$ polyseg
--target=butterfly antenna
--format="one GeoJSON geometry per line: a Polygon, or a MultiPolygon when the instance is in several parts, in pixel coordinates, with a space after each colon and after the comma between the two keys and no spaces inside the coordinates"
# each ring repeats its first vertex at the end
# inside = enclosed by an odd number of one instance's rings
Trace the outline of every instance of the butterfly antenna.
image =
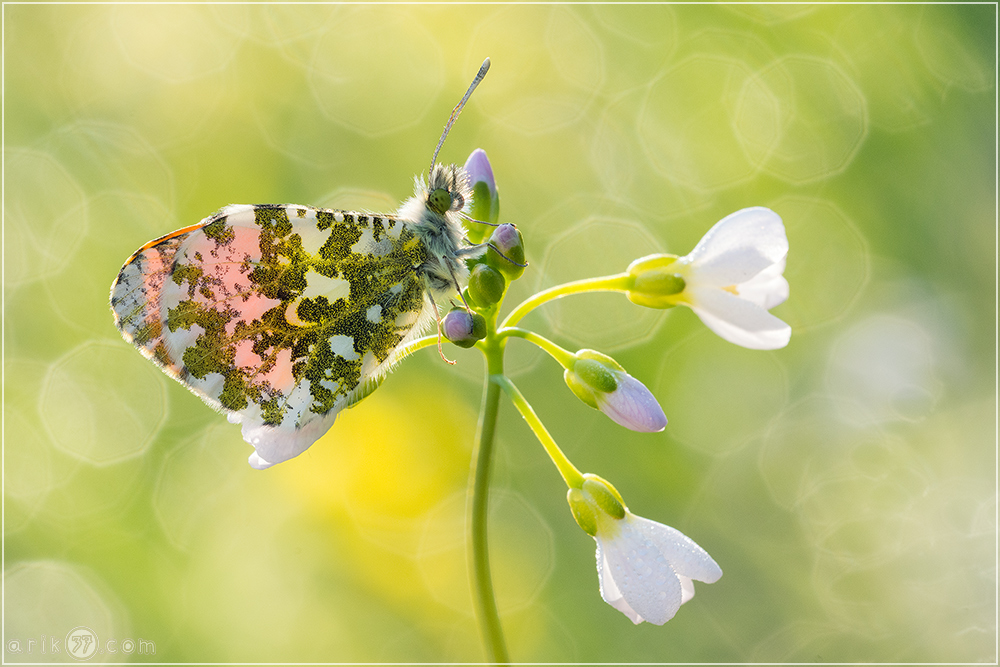
{"type": "Polygon", "coordinates": [[[439,152],[452,126],[458,117],[466,103],[475,89],[483,79],[488,71],[490,66],[490,59],[486,58],[483,63],[467,91],[459,103],[453,110],[447,122],[441,137],[437,145],[432,158],[429,175],[433,170],[439,152]]]}

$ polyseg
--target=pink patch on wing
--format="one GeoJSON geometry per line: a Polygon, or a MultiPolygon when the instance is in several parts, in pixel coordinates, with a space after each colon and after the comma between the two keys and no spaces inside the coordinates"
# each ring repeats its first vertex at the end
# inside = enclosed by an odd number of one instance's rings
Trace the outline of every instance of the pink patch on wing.
{"type": "Polygon", "coordinates": [[[281,300],[271,299],[257,294],[243,301],[239,298],[230,301],[228,305],[233,310],[237,311],[239,315],[228,322],[225,327],[227,334],[231,336],[235,333],[237,322],[242,321],[248,324],[253,321],[258,319],[267,311],[281,304],[281,300]]]}
{"type": "Polygon", "coordinates": [[[234,365],[240,368],[251,370],[259,368],[262,364],[260,356],[253,351],[254,340],[248,339],[244,339],[236,344],[234,359],[234,365]]]}
{"type": "Polygon", "coordinates": [[[268,383],[272,389],[286,395],[294,388],[296,383],[293,376],[292,369],[291,349],[285,348],[278,352],[274,366],[266,373],[258,377],[268,383]]]}
{"type": "Polygon", "coordinates": [[[264,297],[252,285],[248,275],[261,256],[259,230],[243,227],[234,226],[226,228],[232,232],[232,238],[224,244],[204,234],[193,235],[186,245],[184,255],[188,262],[203,269],[206,277],[211,279],[210,295],[197,291],[193,297],[196,301],[213,307],[218,310],[234,310],[238,315],[226,322],[225,329],[228,336],[234,335],[237,323],[242,321],[248,324],[259,319],[267,311],[281,304],[281,300],[264,297]]]}
{"type": "MultiPolygon", "coordinates": [[[[164,282],[163,272],[165,267],[162,255],[155,247],[141,253],[146,262],[142,267],[141,279],[142,283],[141,292],[157,296],[148,301],[145,306],[146,315],[143,319],[147,322],[160,322],[162,318],[161,313],[161,304],[159,296],[164,282]]],[[[147,349],[151,349],[156,341],[152,341],[147,349]]]]}

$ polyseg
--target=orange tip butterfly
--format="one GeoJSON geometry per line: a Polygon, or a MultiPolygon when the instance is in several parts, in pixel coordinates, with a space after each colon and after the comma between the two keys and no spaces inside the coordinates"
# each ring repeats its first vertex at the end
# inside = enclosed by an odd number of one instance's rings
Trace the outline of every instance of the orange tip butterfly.
{"type": "Polygon", "coordinates": [[[340,411],[359,402],[374,390],[401,355],[401,348],[421,335],[438,317],[436,302],[460,294],[469,279],[465,259],[482,254],[487,246],[468,242],[463,222],[473,194],[464,168],[435,162],[453,122],[491,65],[487,58],[461,101],[453,111],[434,152],[427,182],[417,176],[414,194],[393,214],[376,214],[289,205],[229,205],[195,224],[146,243],[128,258],[111,287],[110,305],[122,336],[167,373],[242,428],[243,438],[256,449],[249,459],[250,466],[261,470],[301,454],[331,427],[340,411]]]}

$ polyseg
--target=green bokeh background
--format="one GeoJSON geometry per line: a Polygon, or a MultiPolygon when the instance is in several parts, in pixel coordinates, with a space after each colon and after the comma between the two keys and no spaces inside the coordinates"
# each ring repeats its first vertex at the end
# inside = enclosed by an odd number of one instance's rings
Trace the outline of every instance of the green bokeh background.
{"type": "Polygon", "coordinates": [[[461,163],[476,146],[488,151],[502,192],[501,216],[524,232],[530,269],[511,291],[512,302],[558,282],[622,270],[631,259],[655,251],[686,253],[716,220],[744,206],[769,205],[788,229],[790,300],[773,311],[793,326],[791,345],[774,353],[740,349],[713,336],[690,311],[652,312],[613,295],[587,295],[551,304],[524,322],[567,347],[593,347],[611,354],[657,394],[671,422],[661,435],[627,433],[571,396],[554,364],[516,340],[509,351],[514,378],[577,467],[612,480],[635,513],[678,527],[708,550],[726,572],[662,627],[633,624],[599,599],[592,541],[573,523],[558,474],[509,404],[502,409],[491,531],[494,574],[512,658],[519,661],[996,661],[995,5],[471,6],[180,5],[4,6],[4,635],[6,661],[52,659],[30,643],[86,625],[102,639],[153,641],[156,655],[104,653],[109,661],[477,661],[483,659],[464,570],[464,496],[482,375],[476,351],[448,351],[460,364],[448,368],[431,349],[408,360],[305,455],[264,473],[250,470],[240,432],[120,341],[107,308],[108,287],[125,258],[147,240],[195,222],[228,203],[282,202],[390,211],[411,192],[413,175],[425,169],[446,117],[486,55],[494,65],[443,148],[442,159],[461,163]]]}

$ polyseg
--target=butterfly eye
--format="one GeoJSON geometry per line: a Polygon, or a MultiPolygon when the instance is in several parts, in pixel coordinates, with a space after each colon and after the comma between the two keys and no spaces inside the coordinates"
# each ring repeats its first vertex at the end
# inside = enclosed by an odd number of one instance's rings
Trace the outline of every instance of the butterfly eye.
{"type": "Polygon", "coordinates": [[[451,209],[453,203],[451,194],[444,188],[437,188],[430,192],[427,198],[427,204],[430,209],[435,212],[442,215],[451,209]]]}

